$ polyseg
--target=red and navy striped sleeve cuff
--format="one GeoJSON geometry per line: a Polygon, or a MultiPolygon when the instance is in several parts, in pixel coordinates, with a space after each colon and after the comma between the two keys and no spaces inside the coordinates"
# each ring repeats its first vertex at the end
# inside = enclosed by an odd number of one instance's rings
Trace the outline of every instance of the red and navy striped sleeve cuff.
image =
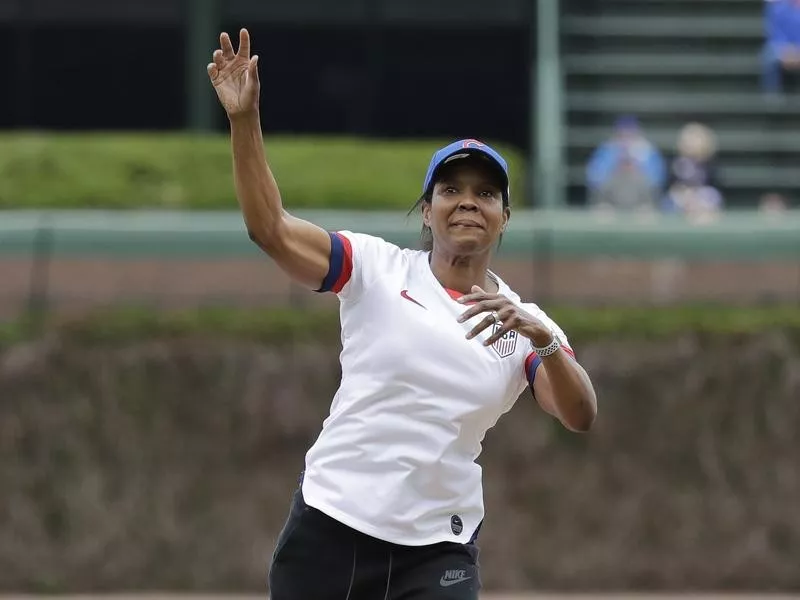
{"type": "Polygon", "coordinates": [[[528,381],[531,387],[533,386],[537,368],[541,364],[542,360],[535,352],[531,352],[527,357],[525,363],[525,369],[528,381]]]}
{"type": "MultiPolygon", "coordinates": [[[[535,352],[531,352],[527,357],[525,363],[525,370],[528,381],[531,387],[533,386],[537,369],[543,360],[535,352]]],[[[574,351],[568,346],[562,344],[561,348],[574,359],[575,357],[574,351]]]]}
{"type": "Polygon", "coordinates": [[[317,292],[327,292],[331,291],[338,294],[349,280],[352,274],[353,262],[353,256],[352,247],[349,239],[343,235],[335,232],[329,232],[331,240],[330,267],[326,276],[317,292]]]}

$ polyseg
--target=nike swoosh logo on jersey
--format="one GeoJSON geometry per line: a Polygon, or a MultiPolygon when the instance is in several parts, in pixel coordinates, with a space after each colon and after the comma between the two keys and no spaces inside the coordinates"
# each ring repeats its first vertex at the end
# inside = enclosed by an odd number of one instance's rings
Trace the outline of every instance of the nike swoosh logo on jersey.
{"type": "Polygon", "coordinates": [[[409,290],[405,289],[400,292],[401,297],[414,303],[426,310],[427,310],[427,308],[416,300],[409,296],[407,291],[409,290]]]}
{"type": "Polygon", "coordinates": [[[466,581],[471,579],[471,577],[462,577],[454,579],[448,579],[443,576],[440,580],[440,585],[443,587],[447,587],[466,581]]]}

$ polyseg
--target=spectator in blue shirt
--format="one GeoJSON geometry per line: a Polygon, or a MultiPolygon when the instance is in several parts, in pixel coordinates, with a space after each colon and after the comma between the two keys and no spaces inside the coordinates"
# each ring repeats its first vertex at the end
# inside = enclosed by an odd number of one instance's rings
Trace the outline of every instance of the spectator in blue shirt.
{"type": "Polygon", "coordinates": [[[765,92],[772,94],[780,94],[783,89],[783,77],[785,72],[800,71],[800,0],[766,0],[765,9],[766,42],[762,60],[762,87],[765,92]]]}
{"type": "Polygon", "coordinates": [[[617,120],[613,137],[600,145],[593,153],[589,161],[586,174],[589,197],[589,204],[595,207],[614,208],[629,210],[655,209],[664,186],[666,177],[666,168],[664,158],[657,148],[645,138],[635,117],[625,116],[617,120]]]}

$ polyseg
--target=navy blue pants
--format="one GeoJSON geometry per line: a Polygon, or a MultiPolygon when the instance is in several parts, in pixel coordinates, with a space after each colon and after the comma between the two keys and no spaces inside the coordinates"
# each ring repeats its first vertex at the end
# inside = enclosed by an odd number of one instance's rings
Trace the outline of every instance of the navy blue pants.
{"type": "Polygon", "coordinates": [[[784,68],[779,55],[772,46],[767,45],[762,49],[761,60],[761,86],[763,91],[772,94],[779,94],[784,91],[785,83],[785,79],[789,76],[791,80],[792,87],[796,88],[797,84],[798,76],[797,72],[787,72],[784,68]]]}
{"type": "Polygon", "coordinates": [[[418,547],[402,546],[382,541],[356,531],[305,504],[300,488],[295,492],[289,516],[276,544],[269,573],[270,600],[477,600],[480,587],[478,549],[474,542],[463,544],[447,542],[418,547]]]}

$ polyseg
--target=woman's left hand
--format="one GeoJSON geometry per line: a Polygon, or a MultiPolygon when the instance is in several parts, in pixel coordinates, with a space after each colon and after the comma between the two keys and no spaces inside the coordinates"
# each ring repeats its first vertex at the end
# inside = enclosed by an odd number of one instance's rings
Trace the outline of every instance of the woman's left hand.
{"type": "Polygon", "coordinates": [[[518,306],[502,294],[495,294],[487,293],[478,286],[473,286],[471,293],[459,298],[459,302],[465,304],[473,303],[457,320],[462,323],[481,313],[487,312],[491,313],[483,319],[466,335],[467,339],[471,339],[477,336],[482,331],[498,322],[503,324],[484,342],[484,346],[490,346],[500,339],[509,331],[516,331],[521,335],[531,340],[536,347],[545,347],[553,341],[553,334],[541,321],[518,306]]]}

